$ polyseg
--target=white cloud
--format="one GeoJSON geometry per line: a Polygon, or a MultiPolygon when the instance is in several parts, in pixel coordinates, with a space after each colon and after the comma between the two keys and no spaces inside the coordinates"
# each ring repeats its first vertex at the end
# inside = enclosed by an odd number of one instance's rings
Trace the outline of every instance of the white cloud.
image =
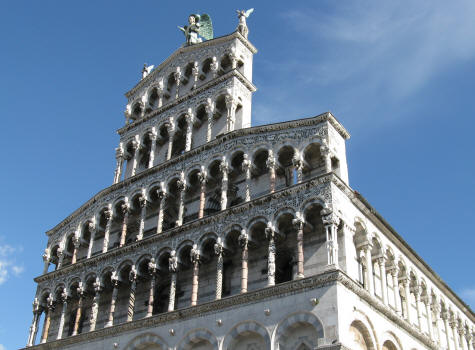
{"type": "Polygon", "coordinates": [[[463,300],[469,305],[473,308],[475,307],[475,287],[471,288],[466,288],[461,291],[460,295],[463,300]]]}
{"type": "Polygon", "coordinates": [[[12,271],[14,274],[14,275],[18,276],[24,271],[24,267],[23,266],[19,266],[15,265],[16,266],[12,266],[12,271]]]}
{"type": "Polygon", "coordinates": [[[475,57],[475,2],[471,0],[462,0],[454,2],[442,0],[408,0],[398,1],[382,0],[384,1],[332,2],[333,6],[327,12],[303,11],[291,11],[286,16],[287,21],[300,33],[308,34],[312,47],[307,50],[307,60],[302,78],[311,83],[326,85],[342,82],[351,78],[362,79],[357,89],[369,88],[379,92],[383,90],[392,98],[400,98],[410,94],[424,85],[433,77],[448,66],[475,57]]]}
{"type": "MultiPolygon", "coordinates": [[[[18,276],[23,272],[24,268],[21,266],[15,264],[15,259],[14,255],[22,251],[22,247],[13,247],[7,244],[0,244],[0,286],[7,281],[11,273],[16,276],[18,276]]],[[[2,241],[2,237],[0,237],[0,242],[2,241]]],[[[1,345],[0,350],[2,350],[1,345]]]]}
{"type": "Polygon", "coordinates": [[[0,344],[0,350],[6,350],[6,347],[4,345],[0,344]]]}

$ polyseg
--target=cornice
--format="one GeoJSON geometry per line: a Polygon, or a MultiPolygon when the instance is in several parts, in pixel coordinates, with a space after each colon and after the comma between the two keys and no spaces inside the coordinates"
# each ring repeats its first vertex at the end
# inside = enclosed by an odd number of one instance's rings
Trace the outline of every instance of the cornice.
{"type": "Polygon", "coordinates": [[[161,70],[181,54],[196,51],[202,48],[222,43],[229,41],[233,39],[239,39],[243,44],[247,48],[254,54],[257,53],[257,49],[244,37],[236,31],[236,32],[199,43],[193,45],[181,47],[176,50],[164,61],[159,65],[147,76],[136,84],[132,89],[125,93],[125,97],[129,98],[138,90],[156,77],[161,70]]]}
{"type": "Polygon", "coordinates": [[[318,185],[339,181],[334,173],[327,173],[298,184],[255,198],[251,201],[240,204],[219,212],[186,223],[181,226],[170,229],[160,234],[155,234],[138,241],[113,249],[90,258],[42,275],[35,278],[34,281],[39,283],[69,275],[74,271],[79,270],[86,266],[93,266],[105,260],[109,260],[114,257],[121,256],[127,252],[134,251],[143,247],[153,245],[179,235],[184,232],[189,231],[204,225],[216,222],[224,221],[226,217],[230,215],[244,212],[252,208],[283,197],[288,197],[294,195],[299,192],[312,188],[318,185]]]}
{"type": "Polygon", "coordinates": [[[132,123],[128,124],[117,130],[117,134],[121,135],[134,128],[139,126],[143,123],[164,112],[174,107],[199,94],[206,90],[223,82],[235,76],[249,91],[254,92],[258,89],[246,78],[236,69],[234,69],[221,76],[217,77],[213,79],[201,86],[196,89],[190,91],[184,95],[181,96],[177,99],[171,102],[166,103],[165,105],[150,112],[145,115],[141,118],[137,120],[132,123]]]}
{"type": "Polygon", "coordinates": [[[152,168],[145,170],[134,176],[126,179],[120,182],[102,190],[95,195],[89,200],[54,227],[45,233],[50,236],[68,224],[84,211],[102,198],[111,193],[124,187],[127,187],[146,177],[150,176],[159,172],[168,167],[177,163],[184,162],[189,158],[204,151],[212,149],[219,145],[237,138],[242,137],[282,131],[294,128],[317,125],[321,123],[328,122],[335,127],[339,125],[343,128],[329,111],[314,117],[296,120],[241,129],[225,134],[207,143],[193,149],[166,162],[157,165],[152,168]]]}
{"type": "MultiPolygon", "coordinates": [[[[111,327],[93,331],[33,346],[27,349],[58,349],[69,345],[88,342],[118,335],[135,330],[159,326],[170,323],[217,313],[225,310],[229,311],[236,308],[269,300],[273,300],[277,297],[292,295],[316,288],[322,288],[339,284],[357,295],[375,309],[430,349],[437,350],[437,345],[389,308],[382,304],[341,270],[337,269],[329,269],[323,273],[297,280],[282,283],[275,286],[262,288],[258,290],[223,298],[223,299],[205,303],[199,305],[157,315],[147,318],[120,324],[111,327]]],[[[335,344],[336,348],[341,345],[335,344]]]]}

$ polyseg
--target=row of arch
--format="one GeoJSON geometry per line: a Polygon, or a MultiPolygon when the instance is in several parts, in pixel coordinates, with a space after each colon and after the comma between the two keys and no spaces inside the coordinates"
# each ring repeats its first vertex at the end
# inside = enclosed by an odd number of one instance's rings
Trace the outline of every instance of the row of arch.
{"type": "Polygon", "coordinates": [[[219,57],[214,56],[208,57],[200,62],[196,61],[191,61],[182,67],[176,66],[170,67],[157,78],[146,90],[144,94],[129,102],[126,108],[126,123],[139,119],[148,113],[156,109],[198,87],[217,77],[225,74],[236,68],[242,74],[244,74],[244,56],[236,54],[236,50],[233,46],[219,57]]]}
{"type": "Polygon", "coordinates": [[[180,110],[169,115],[164,115],[159,125],[149,128],[128,140],[122,141],[116,151],[117,164],[114,183],[168,160],[214,139],[221,133],[233,131],[235,127],[235,123],[242,120],[243,102],[240,96],[234,98],[231,89],[220,89],[212,96],[197,102],[193,108],[189,107],[180,110]]]}
{"type": "Polygon", "coordinates": [[[330,158],[325,145],[317,138],[303,144],[300,149],[286,143],[275,152],[269,145],[258,145],[251,151],[239,148],[225,155],[216,155],[204,164],[197,163],[191,164],[187,172],[180,172],[170,175],[166,181],[156,181],[144,188],[118,198],[110,204],[99,208],[91,218],[79,224],[77,230],[66,234],[50,243],[45,253],[45,272],[51,263],[57,268],[82,260],[154,234],[158,234],[191,221],[196,220],[264,195],[330,171],[338,171],[335,160],[330,158]]]}
{"type": "MultiPolygon", "coordinates": [[[[324,331],[323,326],[319,319],[313,314],[309,312],[297,312],[284,318],[276,327],[272,335],[265,326],[255,321],[247,321],[241,322],[232,327],[221,340],[211,331],[205,328],[195,329],[188,332],[178,340],[177,345],[172,349],[181,350],[189,350],[193,349],[210,350],[222,349],[245,350],[252,350],[271,349],[272,338],[275,338],[276,348],[280,350],[311,350],[324,343],[324,331]]],[[[131,340],[124,348],[124,350],[143,349],[152,350],[163,350],[171,348],[163,338],[153,333],[149,332],[140,335],[131,340]]]]}
{"type": "MultiPolygon", "coordinates": [[[[289,208],[282,208],[275,213],[273,222],[262,216],[252,218],[246,227],[233,224],[220,235],[213,232],[207,232],[194,242],[185,238],[175,247],[161,247],[155,255],[145,254],[134,260],[124,258],[121,262],[94,272],[88,269],[82,277],[73,277],[50,288],[39,290],[36,311],[37,315],[46,314],[43,329],[42,340],[76,334],[119,323],[126,322],[200,303],[219,299],[224,296],[234,295],[299,278],[303,278],[305,274],[313,275],[330,263],[327,259],[329,247],[338,247],[337,243],[328,244],[329,227],[338,223],[325,220],[328,211],[323,201],[317,198],[309,200],[303,204],[301,213],[289,208]],[[52,318],[54,323],[53,332],[49,328],[52,318]]],[[[33,328],[37,330],[39,321],[35,319],[33,328]]]]}
{"type": "Polygon", "coordinates": [[[384,304],[392,309],[408,322],[427,335],[432,340],[437,342],[443,346],[466,349],[474,332],[470,325],[470,321],[445,301],[434,288],[430,288],[425,280],[413,267],[409,267],[402,256],[397,256],[392,248],[384,245],[376,233],[369,234],[362,221],[355,221],[356,232],[353,238],[358,268],[358,280],[367,290],[384,304]]]}

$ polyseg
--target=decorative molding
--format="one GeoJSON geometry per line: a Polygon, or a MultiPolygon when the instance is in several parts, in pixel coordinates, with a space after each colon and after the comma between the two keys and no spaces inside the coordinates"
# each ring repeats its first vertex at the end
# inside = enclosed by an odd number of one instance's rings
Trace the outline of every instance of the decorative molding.
{"type": "MultiPolygon", "coordinates": [[[[56,349],[83,342],[88,342],[114,336],[135,330],[159,326],[174,322],[187,320],[195,317],[214,314],[225,310],[229,312],[233,309],[280,297],[296,294],[317,288],[322,288],[339,284],[357,295],[371,307],[389,319],[401,328],[430,349],[438,350],[436,344],[389,308],[385,306],[377,299],[371,295],[342,271],[338,269],[331,269],[320,274],[279,284],[275,286],[262,288],[258,290],[232,296],[199,305],[157,315],[151,317],[133,321],[73,336],[63,339],[36,345],[24,349],[56,349]]],[[[321,346],[317,349],[348,349],[340,344],[321,346]]]]}

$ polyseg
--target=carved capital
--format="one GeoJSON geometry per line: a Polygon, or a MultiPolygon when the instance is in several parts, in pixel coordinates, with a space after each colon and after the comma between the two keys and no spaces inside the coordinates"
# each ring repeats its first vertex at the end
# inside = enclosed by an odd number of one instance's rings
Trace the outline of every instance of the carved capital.
{"type": "Polygon", "coordinates": [[[192,263],[195,264],[200,262],[200,259],[201,257],[199,249],[195,246],[194,245],[190,252],[190,258],[192,263]]]}
{"type": "Polygon", "coordinates": [[[137,275],[137,271],[134,265],[133,264],[129,273],[129,281],[132,283],[136,281],[137,275]]]}
{"type": "Polygon", "coordinates": [[[299,215],[297,215],[292,221],[292,225],[298,230],[302,230],[304,226],[305,222],[303,218],[299,215]]]}
{"type": "Polygon", "coordinates": [[[97,277],[93,284],[93,288],[95,293],[96,294],[100,293],[102,290],[102,286],[100,281],[97,277]]]}
{"type": "Polygon", "coordinates": [[[178,260],[176,256],[176,252],[174,251],[173,250],[170,254],[169,261],[169,271],[173,273],[174,273],[177,271],[178,265],[178,260]]]}
{"type": "Polygon", "coordinates": [[[198,181],[202,184],[206,183],[207,179],[207,173],[205,169],[204,170],[204,166],[199,173],[198,171],[197,178],[198,176],[198,181]]]}
{"type": "Polygon", "coordinates": [[[120,208],[123,215],[125,215],[129,213],[130,208],[128,204],[127,203],[123,203],[120,208]]]}
{"type": "Polygon", "coordinates": [[[218,243],[215,243],[214,247],[214,251],[217,256],[221,256],[223,254],[224,248],[222,243],[220,242],[216,242],[218,243]]]}
{"type": "Polygon", "coordinates": [[[336,213],[329,208],[323,208],[320,213],[322,216],[322,220],[324,225],[333,225],[338,226],[340,220],[336,213]]]}
{"type": "Polygon", "coordinates": [[[208,118],[212,117],[212,115],[214,112],[214,104],[211,98],[208,98],[205,106],[205,110],[208,116],[208,118]]]}
{"type": "Polygon", "coordinates": [[[113,287],[113,288],[117,288],[119,285],[119,277],[116,271],[113,271],[111,275],[111,283],[113,287]]]}
{"type": "Polygon", "coordinates": [[[147,198],[143,195],[141,196],[140,196],[138,200],[139,200],[139,204],[141,208],[142,208],[146,207],[147,203],[147,198]]]}
{"type": "Polygon", "coordinates": [[[108,208],[109,209],[106,209],[103,213],[106,220],[109,221],[112,217],[112,210],[108,208]]]}
{"type": "Polygon", "coordinates": [[[239,245],[240,245],[242,249],[247,248],[249,240],[249,239],[248,235],[245,230],[242,230],[238,238],[239,245]]]}
{"type": "Polygon", "coordinates": [[[248,154],[245,153],[243,156],[242,166],[241,164],[241,166],[243,171],[248,171],[251,167],[251,160],[250,162],[248,154]]]}
{"type": "Polygon", "coordinates": [[[270,222],[266,225],[268,226],[264,229],[267,240],[274,240],[275,236],[275,229],[273,225],[270,222]]]}
{"type": "Polygon", "coordinates": [[[124,153],[121,147],[117,147],[115,150],[115,156],[117,160],[123,159],[124,157],[124,153]]]}
{"type": "Polygon", "coordinates": [[[149,274],[152,275],[156,274],[157,266],[154,258],[151,258],[147,266],[149,274]]]}
{"type": "Polygon", "coordinates": [[[180,192],[185,190],[186,186],[186,181],[183,179],[181,179],[177,181],[177,188],[180,192]]]}

